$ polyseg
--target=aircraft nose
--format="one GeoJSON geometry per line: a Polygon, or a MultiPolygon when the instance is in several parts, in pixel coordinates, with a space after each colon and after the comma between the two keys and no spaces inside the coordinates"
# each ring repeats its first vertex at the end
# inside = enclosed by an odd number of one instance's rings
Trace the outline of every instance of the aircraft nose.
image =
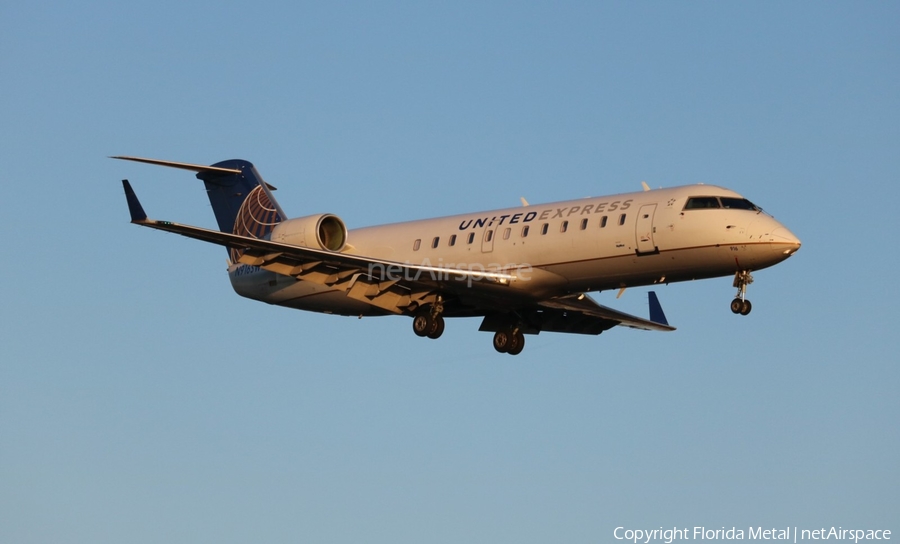
{"type": "Polygon", "coordinates": [[[778,242],[789,245],[788,247],[784,252],[785,255],[791,255],[801,248],[801,241],[789,230],[785,227],[782,226],[775,229],[771,232],[772,237],[778,242]]]}

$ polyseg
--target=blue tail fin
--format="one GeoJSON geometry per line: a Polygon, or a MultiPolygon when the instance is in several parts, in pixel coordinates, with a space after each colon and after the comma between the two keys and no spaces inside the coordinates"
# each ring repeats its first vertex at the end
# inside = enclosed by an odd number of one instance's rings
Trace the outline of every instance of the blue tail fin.
{"type": "Polygon", "coordinates": [[[284,220],[284,214],[272,195],[270,189],[250,162],[242,160],[227,160],[215,164],[209,169],[198,172],[196,177],[204,182],[208,196],[221,231],[243,236],[262,238],[269,234],[275,225],[284,220]]]}
{"type": "MultiPolygon", "coordinates": [[[[261,239],[267,237],[275,226],[284,220],[284,213],[272,195],[268,186],[251,163],[247,161],[235,159],[220,162],[212,165],[213,169],[204,170],[197,173],[196,177],[203,181],[220,230],[228,233],[261,239]]],[[[237,262],[242,251],[235,249],[229,249],[230,262],[237,262]]]]}
{"type": "MultiPolygon", "coordinates": [[[[114,158],[195,171],[196,177],[204,182],[220,231],[237,235],[261,239],[269,235],[274,227],[285,219],[285,215],[270,192],[276,189],[265,182],[251,163],[244,160],[235,159],[224,161],[208,166],[126,156],[115,156],[114,158]]],[[[233,263],[241,256],[239,251],[230,248],[229,253],[233,263]]]]}

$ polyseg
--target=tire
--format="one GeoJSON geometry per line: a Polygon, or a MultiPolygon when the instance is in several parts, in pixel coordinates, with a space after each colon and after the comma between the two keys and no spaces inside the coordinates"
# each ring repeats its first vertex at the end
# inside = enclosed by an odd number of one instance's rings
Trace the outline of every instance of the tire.
{"type": "Polygon", "coordinates": [[[505,330],[501,330],[496,332],[493,339],[493,345],[496,351],[500,353],[506,353],[509,351],[510,343],[510,332],[505,330]]]}
{"type": "Polygon", "coordinates": [[[427,336],[434,326],[434,321],[430,314],[426,312],[416,314],[413,321],[413,327],[414,333],[418,336],[423,337],[427,336]]]}
{"type": "Polygon", "coordinates": [[[525,343],[525,339],[523,333],[517,331],[517,332],[511,335],[509,348],[507,353],[511,355],[517,355],[523,351],[525,343]]]}
{"type": "Polygon", "coordinates": [[[742,312],[744,301],[736,297],[731,303],[730,307],[732,312],[735,314],[738,314],[742,312]]]}
{"type": "Polygon", "coordinates": [[[749,314],[752,310],[752,306],[749,300],[744,300],[740,312],[740,314],[745,316],[749,314]]]}
{"type": "Polygon", "coordinates": [[[432,318],[432,324],[426,336],[432,339],[437,339],[443,334],[445,326],[445,322],[442,316],[439,315],[432,318]]]}

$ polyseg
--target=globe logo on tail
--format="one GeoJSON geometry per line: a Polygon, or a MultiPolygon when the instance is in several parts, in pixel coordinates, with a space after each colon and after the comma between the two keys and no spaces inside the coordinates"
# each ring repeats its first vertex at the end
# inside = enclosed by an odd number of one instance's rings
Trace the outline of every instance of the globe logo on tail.
{"type": "MultiPolygon", "coordinates": [[[[274,227],[283,220],[275,206],[270,199],[268,194],[261,185],[257,185],[247,196],[242,203],[234,222],[233,234],[253,238],[262,239],[269,235],[274,227]]],[[[231,248],[230,252],[231,262],[237,263],[244,251],[231,248]]]]}

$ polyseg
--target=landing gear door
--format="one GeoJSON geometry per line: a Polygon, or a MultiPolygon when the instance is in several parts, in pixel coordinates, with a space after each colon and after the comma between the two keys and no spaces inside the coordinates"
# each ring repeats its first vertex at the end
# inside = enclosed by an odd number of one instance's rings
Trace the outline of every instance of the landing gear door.
{"type": "Polygon", "coordinates": [[[653,220],[657,204],[648,204],[642,206],[639,210],[636,225],[636,254],[641,255],[658,254],[659,251],[654,242],[654,233],[653,220]]]}

